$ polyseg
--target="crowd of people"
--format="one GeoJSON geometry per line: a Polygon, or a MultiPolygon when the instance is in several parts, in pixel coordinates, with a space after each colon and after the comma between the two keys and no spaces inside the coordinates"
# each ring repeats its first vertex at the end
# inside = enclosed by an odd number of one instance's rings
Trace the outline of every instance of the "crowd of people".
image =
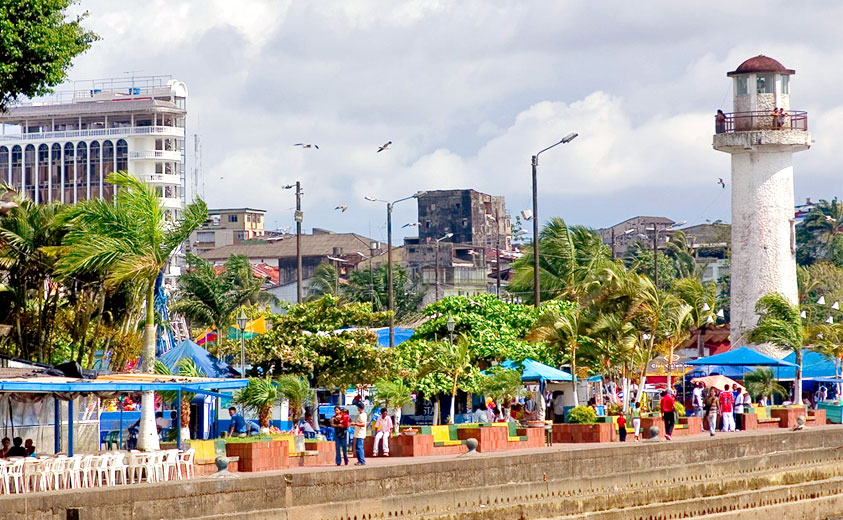
{"type": "Polygon", "coordinates": [[[36,457],[36,448],[32,439],[26,439],[25,441],[20,437],[16,437],[13,439],[6,437],[0,441],[0,458],[6,459],[13,457],[36,457]]]}

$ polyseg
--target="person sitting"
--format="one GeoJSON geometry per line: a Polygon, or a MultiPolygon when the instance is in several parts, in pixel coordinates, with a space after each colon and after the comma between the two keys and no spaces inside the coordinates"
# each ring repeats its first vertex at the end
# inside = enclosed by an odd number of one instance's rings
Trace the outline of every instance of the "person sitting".
{"type": "Polygon", "coordinates": [[[128,437],[126,441],[127,449],[132,450],[137,448],[139,428],[141,420],[139,418],[135,423],[128,428],[128,437]]]}
{"type": "Polygon", "coordinates": [[[485,404],[481,403],[474,412],[473,417],[473,423],[487,423],[489,422],[487,417],[486,408],[485,404]]]}
{"type": "Polygon", "coordinates": [[[26,450],[23,446],[23,439],[20,437],[15,437],[13,440],[13,445],[8,451],[6,455],[7,458],[14,457],[26,457],[27,455],[26,450]]]}
{"type": "Polygon", "coordinates": [[[2,440],[2,444],[0,444],[0,458],[5,458],[7,457],[7,453],[10,448],[11,444],[11,442],[10,438],[6,437],[5,436],[2,440]]]}
{"type": "Polygon", "coordinates": [[[229,430],[229,436],[247,437],[250,430],[250,428],[241,414],[238,414],[235,407],[230,407],[229,412],[231,419],[229,430]]]}
{"type": "Polygon", "coordinates": [[[35,453],[36,449],[34,443],[32,439],[26,439],[24,445],[24,447],[26,451],[26,456],[36,457],[35,453]]]}
{"type": "Polygon", "coordinates": [[[316,432],[313,424],[312,415],[310,412],[307,412],[303,418],[299,420],[298,426],[301,431],[305,436],[307,438],[311,438],[315,437],[316,432]]]}

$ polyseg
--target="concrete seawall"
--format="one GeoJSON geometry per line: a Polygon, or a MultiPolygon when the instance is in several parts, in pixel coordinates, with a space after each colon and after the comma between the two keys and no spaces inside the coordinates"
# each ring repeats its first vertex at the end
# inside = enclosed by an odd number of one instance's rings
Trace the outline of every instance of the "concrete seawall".
{"type": "Polygon", "coordinates": [[[208,479],[0,497],[0,519],[31,520],[141,520],[178,519],[367,520],[385,518],[470,518],[479,520],[547,518],[668,519],[732,513],[728,518],[749,518],[733,506],[744,503],[745,509],[761,506],[789,512],[776,514],[781,518],[823,518],[841,510],[843,491],[843,426],[798,432],[777,431],[666,442],[546,448],[529,453],[521,452],[431,460],[395,460],[388,465],[300,472],[257,474],[222,480],[208,479]],[[817,507],[829,509],[801,516],[787,508],[805,509],[801,501],[808,500],[817,507]]]}

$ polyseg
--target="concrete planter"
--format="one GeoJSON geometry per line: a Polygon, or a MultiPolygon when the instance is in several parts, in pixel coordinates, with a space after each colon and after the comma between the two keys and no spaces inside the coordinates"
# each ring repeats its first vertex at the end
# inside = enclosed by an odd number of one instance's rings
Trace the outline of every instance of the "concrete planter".
{"type": "Polygon", "coordinates": [[[287,467],[287,456],[288,450],[287,445],[287,441],[281,440],[273,441],[244,442],[226,443],[226,456],[231,457],[238,457],[238,471],[245,472],[268,471],[281,469],[287,467]]]}
{"type": "Polygon", "coordinates": [[[610,442],[614,440],[615,436],[614,425],[610,423],[582,424],[577,424],[563,423],[563,424],[553,424],[553,442],[564,443],[585,443],[610,442]]]}

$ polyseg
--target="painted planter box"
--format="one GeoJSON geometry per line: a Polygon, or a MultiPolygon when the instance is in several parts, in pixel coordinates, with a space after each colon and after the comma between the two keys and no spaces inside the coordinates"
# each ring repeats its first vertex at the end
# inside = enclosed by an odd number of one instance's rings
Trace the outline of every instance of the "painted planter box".
{"type": "Polygon", "coordinates": [[[564,423],[553,425],[553,443],[584,443],[611,442],[615,439],[616,435],[613,424],[609,423],[583,424],[577,424],[564,423]]]}
{"type": "Polygon", "coordinates": [[[331,441],[321,441],[317,442],[313,441],[305,441],[305,450],[308,452],[316,452],[316,465],[325,465],[334,464],[336,453],[335,442],[331,441]]]}
{"type": "Polygon", "coordinates": [[[238,471],[243,472],[269,471],[282,469],[288,466],[288,449],[287,440],[275,440],[273,441],[226,443],[226,456],[231,457],[238,457],[238,471]]]}

